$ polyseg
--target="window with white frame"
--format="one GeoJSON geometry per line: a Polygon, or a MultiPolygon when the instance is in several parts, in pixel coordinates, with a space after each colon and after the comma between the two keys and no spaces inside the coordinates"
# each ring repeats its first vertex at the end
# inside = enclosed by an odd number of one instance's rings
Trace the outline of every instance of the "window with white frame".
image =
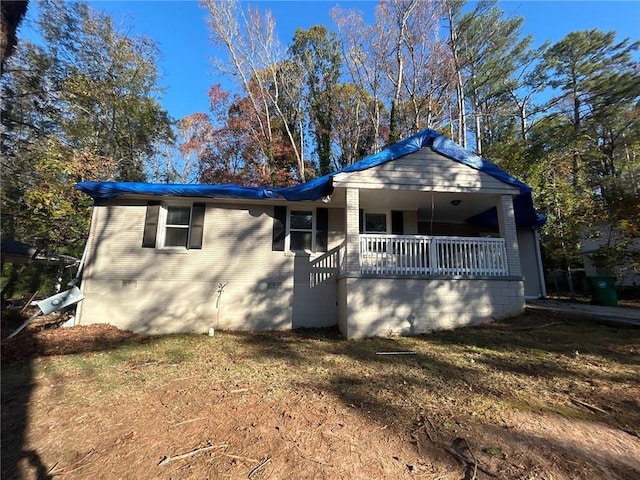
{"type": "Polygon", "coordinates": [[[291,210],[289,217],[289,250],[296,251],[313,251],[315,248],[314,242],[315,222],[313,210],[291,210]]]}
{"type": "Polygon", "coordinates": [[[206,205],[202,203],[189,204],[185,203],[162,203],[158,201],[149,201],[147,208],[142,244],[142,248],[197,249],[201,249],[202,245],[206,205]]]}
{"type": "Polygon", "coordinates": [[[188,244],[190,227],[191,211],[191,206],[177,205],[164,205],[165,214],[163,247],[182,247],[186,248],[188,244]]]}

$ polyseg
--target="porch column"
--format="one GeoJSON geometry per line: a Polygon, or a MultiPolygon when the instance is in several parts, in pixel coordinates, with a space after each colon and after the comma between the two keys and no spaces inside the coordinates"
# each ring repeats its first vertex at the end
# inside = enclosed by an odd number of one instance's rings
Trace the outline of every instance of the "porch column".
{"type": "Polygon", "coordinates": [[[509,275],[518,276],[522,276],[516,226],[513,204],[513,197],[510,195],[501,195],[497,204],[498,222],[500,235],[505,241],[508,270],[509,275]]]}
{"type": "Polygon", "coordinates": [[[346,236],[345,243],[346,249],[344,271],[349,272],[360,272],[359,243],[359,189],[355,188],[346,188],[346,236]]]}

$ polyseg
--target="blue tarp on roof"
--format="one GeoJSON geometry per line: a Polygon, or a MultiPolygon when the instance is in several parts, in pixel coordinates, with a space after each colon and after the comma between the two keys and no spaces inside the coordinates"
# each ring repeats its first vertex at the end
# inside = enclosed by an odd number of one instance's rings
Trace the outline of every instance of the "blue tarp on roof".
{"type": "Polygon", "coordinates": [[[76,188],[92,197],[98,204],[110,199],[126,194],[190,197],[221,198],[233,198],[256,199],[279,198],[272,188],[260,187],[246,187],[229,184],[223,185],[197,184],[158,184],[138,182],[107,182],[88,181],[76,183],[76,188]]]}
{"type": "MultiPolygon", "coordinates": [[[[471,152],[466,150],[440,133],[427,129],[344,168],[324,176],[296,186],[276,188],[256,187],[247,187],[235,185],[202,185],[156,184],[129,182],[81,182],[75,185],[77,189],[93,197],[95,202],[99,204],[109,199],[125,194],[218,198],[271,199],[281,198],[290,201],[316,201],[330,194],[332,190],[332,178],[339,173],[347,173],[365,170],[399,158],[427,147],[446,157],[492,176],[519,189],[520,193],[514,201],[516,223],[520,226],[543,226],[547,218],[535,212],[531,198],[531,188],[497,167],[471,152]]],[[[494,208],[468,219],[470,223],[485,225],[497,225],[497,214],[494,208]]]]}

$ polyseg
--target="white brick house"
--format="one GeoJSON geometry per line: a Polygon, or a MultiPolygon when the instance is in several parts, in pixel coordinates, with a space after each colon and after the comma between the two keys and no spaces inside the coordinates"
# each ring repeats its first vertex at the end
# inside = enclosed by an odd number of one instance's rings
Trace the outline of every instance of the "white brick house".
{"type": "Polygon", "coordinates": [[[166,185],[135,183],[83,182],[76,186],[95,200],[82,283],[84,298],[77,315],[79,324],[108,323],[134,331],[156,333],[187,331],[205,332],[210,328],[253,330],[338,326],[347,338],[389,334],[415,334],[476,323],[521,312],[526,298],[545,295],[536,231],[545,221],[533,209],[529,187],[435,132],[427,130],[344,169],[299,186],[274,189],[225,185],[166,185]]]}

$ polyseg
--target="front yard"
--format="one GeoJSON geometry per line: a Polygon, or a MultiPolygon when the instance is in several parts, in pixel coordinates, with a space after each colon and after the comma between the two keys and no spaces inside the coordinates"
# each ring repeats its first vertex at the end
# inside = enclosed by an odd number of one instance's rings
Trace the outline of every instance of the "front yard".
{"type": "Polygon", "coordinates": [[[345,341],[333,330],[266,333],[261,334],[216,332],[214,337],[197,335],[139,336],[104,325],[40,330],[29,328],[2,348],[2,478],[271,479],[491,479],[634,479],[640,477],[640,330],[527,314],[508,321],[411,338],[379,338],[345,341]]]}

